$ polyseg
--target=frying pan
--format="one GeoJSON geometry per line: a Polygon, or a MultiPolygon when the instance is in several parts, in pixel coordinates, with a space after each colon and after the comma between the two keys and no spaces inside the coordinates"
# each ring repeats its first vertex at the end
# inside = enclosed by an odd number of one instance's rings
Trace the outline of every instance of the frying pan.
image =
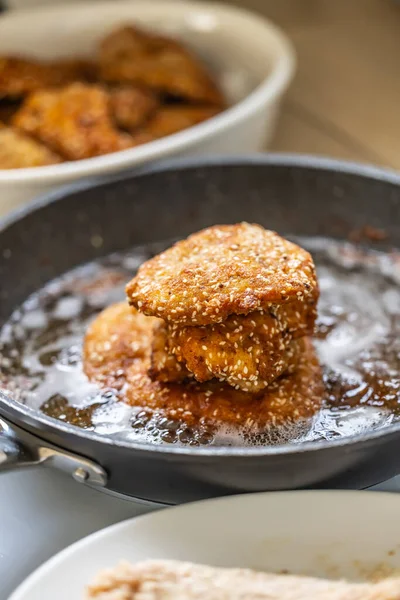
{"type": "MultiPolygon", "coordinates": [[[[181,161],[174,161],[111,180],[94,183],[84,183],[61,190],[8,217],[0,226],[0,326],[26,297],[47,282],[77,265],[132,246],[186,235],[214,223],[257,222],[285,234],[346,238],[350,232],[366,225],[386,229],[388,241],[370,243],[374,247],[385,249],[400,245],[400,176],[373,168],[307,157],[257,155],[243,158],[181,161]],[[89,243],[93,235],[101,235],[104,243],[100,249],[89,243]]],[[[77,480],[102,490],[155,502],[171,504],[238,492],[317,487],[365,488],[400,473],[400,424],[338,440],[268,447],[186,447],[148,445],[114,440],[53,419],[17,402],[0,392],[0,471],[38,465],[51,466],[64,470],[77,480]]]]}

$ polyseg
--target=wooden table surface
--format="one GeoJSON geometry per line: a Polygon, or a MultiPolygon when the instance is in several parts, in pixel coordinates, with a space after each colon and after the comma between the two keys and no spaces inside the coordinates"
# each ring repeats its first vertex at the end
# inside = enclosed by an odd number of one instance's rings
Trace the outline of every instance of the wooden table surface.
{"type": "Polygon", "coordinates": [[[262,13],[284,29],[294,43],[298,58],[298,71],[285,99],[281,119],[271,149],[280,151],[303,152],[378,164],[400,169],[400,3],[393,0],[230,0],[233,4],[262,13]]]}

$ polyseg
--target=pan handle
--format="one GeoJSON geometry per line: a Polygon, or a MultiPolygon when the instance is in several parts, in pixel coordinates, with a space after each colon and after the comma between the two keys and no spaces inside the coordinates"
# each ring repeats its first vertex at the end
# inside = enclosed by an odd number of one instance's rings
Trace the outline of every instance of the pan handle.
{"type": "Polygon", "coordinates": [[[107,473],[101,466],[90,460],[60,449],[52,445],[44,445],[38,440],[29,446],[20,442],[16,429],[2,418],[0,418],[0,474],[6,471],[38,466],[50,466],[63,471],[70,475],[77,481],[95,487],[105,487],[107,483],[107,473]]]}

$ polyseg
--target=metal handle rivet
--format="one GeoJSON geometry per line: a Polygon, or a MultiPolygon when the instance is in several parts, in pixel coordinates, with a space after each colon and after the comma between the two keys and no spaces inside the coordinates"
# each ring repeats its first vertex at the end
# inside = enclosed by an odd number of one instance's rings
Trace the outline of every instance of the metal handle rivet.
{"type": "Polygon", "coordinates": [[[85,483],[89,478],[89,474],[84,468],[80,467],[73,472],[73,477],[77,482],[81,483],[85,483]]]}

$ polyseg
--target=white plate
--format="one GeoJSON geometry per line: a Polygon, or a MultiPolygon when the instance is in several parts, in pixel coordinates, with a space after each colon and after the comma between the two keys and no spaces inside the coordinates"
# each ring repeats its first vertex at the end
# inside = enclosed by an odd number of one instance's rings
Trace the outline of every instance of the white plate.
{"type": "Polygon", "coordinates": [[[286,569],[292,572],[332,578],[343,577],[359,579],[400,569],[400,499],[398,495],[372,492],[303,491],[254,494],[216,499],[164,510],[114,525],[92,535],[71,546],[43,565],[21,585],[9,600],[81,600],[85,586],[101,569],[114,566],[122,560],[137,561],[150,558],[177,559],[220,566],[243,567],[275,571],[286,569]]]}

